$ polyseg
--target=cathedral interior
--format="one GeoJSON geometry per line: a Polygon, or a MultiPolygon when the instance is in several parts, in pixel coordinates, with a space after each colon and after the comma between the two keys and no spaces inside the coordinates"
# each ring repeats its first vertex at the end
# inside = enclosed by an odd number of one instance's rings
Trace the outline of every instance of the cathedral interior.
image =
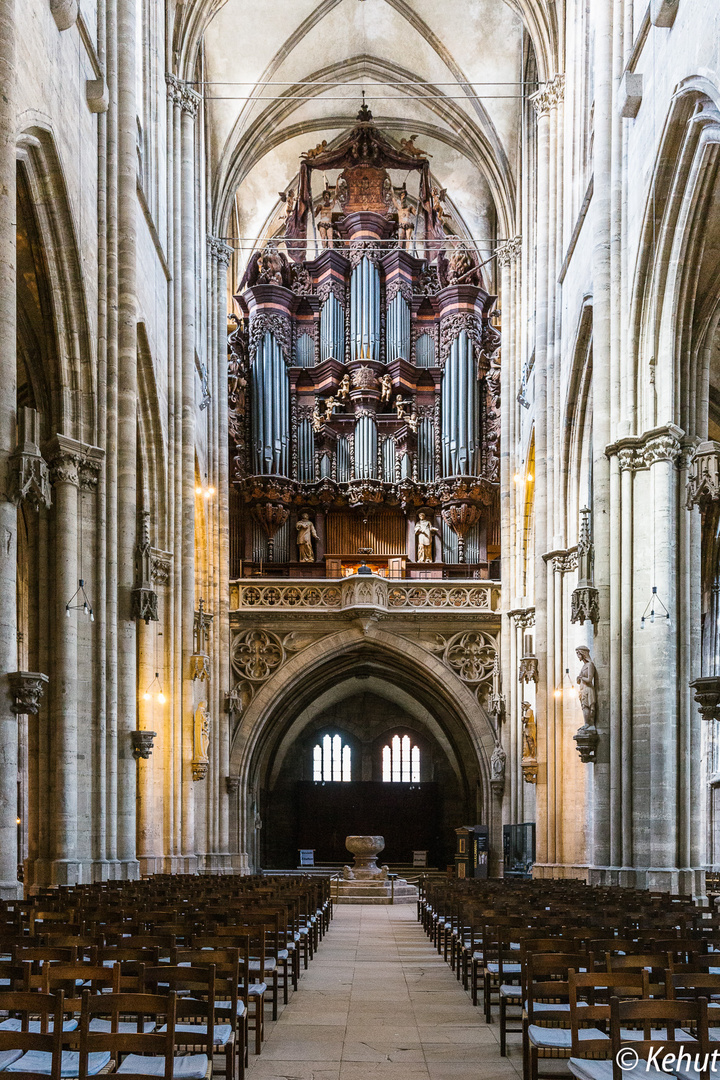
{"type": "Polygon", "coordinates": [[[321,867],[343,868],[346,835],[381,834],[388,863],[456,874],[458,828],[482,825],[489,878],[574,881],[704,899],[720,865],[720,8],[701,0],[263,0],[0,0],[0,334],[2,475],[0,573],[0,898],[9,900],[50,889],[169,875],[247,876],[298,869],[303,850],[321,867]]]}
{"type": "Polygon", "coordinates": [[[113,1071],[134,1080],[432,1080],[619,1080],[634,1069],[683,1080],[709,1080],[719,1065],[720,949],[720,4],[714,0],[39,0],[0,0],[0,628],[0,1070],[24,1080],[79,1080],[113,1071]]]}

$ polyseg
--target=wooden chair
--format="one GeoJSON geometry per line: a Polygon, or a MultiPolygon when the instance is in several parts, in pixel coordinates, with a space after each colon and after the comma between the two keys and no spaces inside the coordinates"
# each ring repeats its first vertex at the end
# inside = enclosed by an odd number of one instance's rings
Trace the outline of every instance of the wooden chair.
{"type": "Polygon", "coordinates": [[[15,1080],[60,1080],[62,1056],[62,1040],[63,994],[51,995],[30,992],[0,992],[0,1011],[13,1013],[20,1022],[20,1031],[16,1027],[0,1029],[0,1070],[5,1072],[14,1067],[15,1080]],[[38,1018],[33,1025],[32,1017],[38,1018]]]}
{"type": "MultiPolygon", "coordinates": [[[[85,990],[82,1003],[79,1051],[79,1080],[84,1080],[92,1074],[89,1065],[95,1055],[106,1055],[114,1067],[114,1075],[122,1075],[128,1080],[146,1080],[150,1076],[172,1080],[176,1076],[175,1043],[175,994],[159,995],[137,994],[108,994],[92,995],[85,990]],[[135,1016],[135,1021],[121,1021],[121,1017],[135,1016]],[[164,1031],[155,1030],[160,1023],[164,1023],[164,1031]]],[[[186,1062],[182,1075],[187,1080],[205,1080],[211,1076],[212,1062],[204,1055],[197,1055],[196,1060],[181,1059],[186,1062]]]]}

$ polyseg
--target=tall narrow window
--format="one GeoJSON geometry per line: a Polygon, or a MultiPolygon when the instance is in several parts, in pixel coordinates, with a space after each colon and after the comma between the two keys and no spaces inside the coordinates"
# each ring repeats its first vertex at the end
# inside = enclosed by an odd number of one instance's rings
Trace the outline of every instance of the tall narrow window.
{"type": "Polygon", "coordinates": [[[418,746],[413,746],[408,735],[402,737],[395,735],[388,744],[382,748],[382,782],[420,783],[420,750],[418,746]]]}
{"type": "Polygon", "coordinates": [[[326,734],[319,743],[313,747],[313,781],[346,782],[351,781],[351,747],[347,744],[343,744],[341,736],[337,734],[333,736],[326,734]]]}

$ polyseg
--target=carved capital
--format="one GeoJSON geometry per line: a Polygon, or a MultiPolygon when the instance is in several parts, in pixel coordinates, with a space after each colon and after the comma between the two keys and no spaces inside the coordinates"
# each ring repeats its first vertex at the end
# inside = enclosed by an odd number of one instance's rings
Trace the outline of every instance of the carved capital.
{"type": "Polygon", "coordinates": [[[516,259],[520,257],[522,250],[522,240],[521,236],[516,236],[498,247],[495,252],[498,266],[502,268],[509,265],[516,259]]]}
{"type": "Polygon", "coordinates": [[[628,469],[635,471],[648,468],[660,461],[678,462],[683,452],[683,430],[672,424],[650,430],[639,436],[628,436],[606,447],[605,453],[609,457],[617,456],[620,470],[628,469]]]}
{"type": "Polygon", "coordinates": [[[545,83],[543,87],[529,98],[532,103],[537,115],[540,117],[548,114],[552,108],[554,108],[564,100],[565,74],[556,74],[553,78],[545,83]]]}
{"type": "Polygon", "coordinates": [[[155,731],[143,730],[135,730],[130,733],[131,740],[133,748],[133,755],[137,761],[139,759],[149,759],[152,753],[154,741],[157,734],[155,731]]]}
{"type": "Polygon", "coordinates": [[[226,776],[225,780],[226,782],[226,790],[228,795],[233,795],[238,792],[240,784],[240,776],[226,776]]]}
{"type": "Polygon", "coordinates": [[[523,630],[531,628],[535,625],[535,607],[530,608],[513,610],[508,613],[518,628],[523,630]]]}
{"type": "Polygon", "coordinates": [[[208,252],[211,258],[215,260],[221,265],[227,267],[233,254],[233,248],[222,239],[209,235],[206,238],[208,252]]]}
{"type": "Polygon", "coordinates": [[[11,711],[17,715],[37,714],[39,710],[46,685],[50,682],[48,676],[42,673],[21,671],[8,673],[8,678],[11,691],[14,697],[14,702],[11,706],[11,711]]]}

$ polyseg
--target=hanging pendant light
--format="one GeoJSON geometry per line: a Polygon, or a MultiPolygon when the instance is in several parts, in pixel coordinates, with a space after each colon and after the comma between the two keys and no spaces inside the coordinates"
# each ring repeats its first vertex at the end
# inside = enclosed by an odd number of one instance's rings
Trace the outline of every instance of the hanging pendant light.
{"type": "Polygon", "coordinates": [[[159,704],[164,704],[166,700],[159,677],[159,673],[155,672],[154,678],[146,690],[143,695],[143,700],[148,701],[152,699],[154,688],[157,683],[157,694],[156,699],[159,704]]]}
{"type": "Polygon", "coordinates": [[[94,614],[91,602],[86,592],[84,579],[79,578],[79,586],[75,593],[66,604],[66,615],[69,619],[71,611],[76,610],[81,611],[88,616],[91,622],[94,621],[94,614]]]}
{"type": "Polygon", "coordinates": [[[671,625],[671,618],[668,610],[658,595],[657,587],[653,585],[651,597],[645,609],[640,621],[640,630],[644,629],[646,621],[654,624],[656,617],[659,619],[664,619],[668,630],[671,625]]]}

